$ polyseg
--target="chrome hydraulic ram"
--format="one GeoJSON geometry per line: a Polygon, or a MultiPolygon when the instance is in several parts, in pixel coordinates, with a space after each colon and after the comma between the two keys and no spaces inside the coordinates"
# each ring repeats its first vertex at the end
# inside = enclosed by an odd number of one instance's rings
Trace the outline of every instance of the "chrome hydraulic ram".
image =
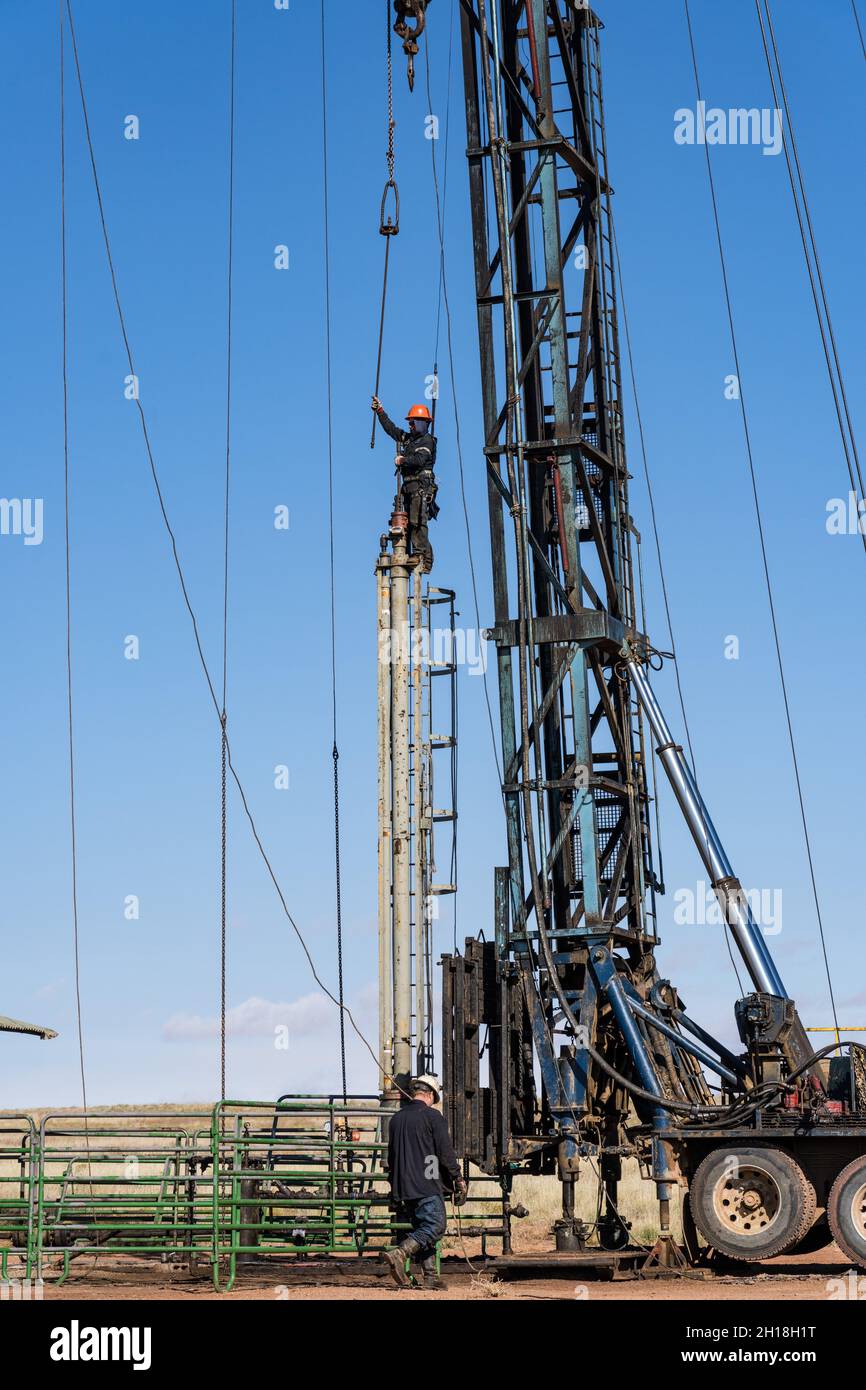
{"type": "MultiPolygon", "coordinates": [[[[625,647],[624,656],[629,676],[648,721],[656,744],[656,750],[711,881],[726,922],[755,988],[758,992],[785,999],[789,997],[761,932],[753,917],[744,892],[723,847],[681,748],[675,741],[643,668],[629,649],[625,647]]],[[[800,1019],[796,1018],[786,1050],[790,1062],[802,1063],[811,1055],[812,1049],[800,1019]]]]}

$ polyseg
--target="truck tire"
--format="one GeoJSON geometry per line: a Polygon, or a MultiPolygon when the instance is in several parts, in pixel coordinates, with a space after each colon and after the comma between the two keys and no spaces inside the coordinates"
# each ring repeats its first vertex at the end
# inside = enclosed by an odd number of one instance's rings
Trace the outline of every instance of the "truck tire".
{"type": "Polygon", "coordinates": [[[793,1248],[809,1231],[815,1216],[816,1200],[815,1190],[798,1165],[786,1152],[770,1147],[751,1146],[714,1149],[700,1164],[692,1179],[689,1196],[692,1215],[699,1231],[714,1249],[733,1260],[758,1261],[782,1254],[793,1248]]]}
{"type": "Polygon", "coordinates": [[[697,1227],[692,1212],[689,1194],[685,1192],[682,1198],[681,1208],[682,1240],[683,1250],[690,1265],[694,1267],[698,1264],[702,1257],[702,1249],[700,1245],[697,1227]]]}
{"type": "Polygon", "coordinates": [[[837,1177],[831,1189],[827,1211],[830,1227],[837,1246],[853,1263],[866,1267],[866,1157],[861,1156],[847,1165],[837,1177]]]}
{"type": "Polygon", "coordinates": [[[815,1254],[825,1249],[833,1243],[833,1236],[829,1226],[826,1212],[822,1212],[815,1220],[810,1230],[796,1246],[795,1253],[800,1254],[815,1254]]]}

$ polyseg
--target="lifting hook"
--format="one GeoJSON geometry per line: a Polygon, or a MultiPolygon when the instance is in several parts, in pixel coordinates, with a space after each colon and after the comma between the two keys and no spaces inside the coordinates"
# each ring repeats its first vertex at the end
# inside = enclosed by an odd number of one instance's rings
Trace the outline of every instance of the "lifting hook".
{"type": "Polygon", "coordinates": [[[417,41],[425,27],[428,0],[394,0],[394,9],[397,17],[393,30],[403,41],[403,50],[407,57],[407,76],[410,92],[414,87],[414,59],[419,50],[417,41]],[[415,28],[410,27],[407,22],[410,18],[415,20],[415,28]]]}
{"type": "Polygon", "coordinates": [[[393,236],[399,232],[399,215],[400,207],[398,187],[392,176],[385,184],[381,201],[379,233],[384,236],[393,236]],[[389,194],[393,194],[393,219],[387,208],[389,194]]]}

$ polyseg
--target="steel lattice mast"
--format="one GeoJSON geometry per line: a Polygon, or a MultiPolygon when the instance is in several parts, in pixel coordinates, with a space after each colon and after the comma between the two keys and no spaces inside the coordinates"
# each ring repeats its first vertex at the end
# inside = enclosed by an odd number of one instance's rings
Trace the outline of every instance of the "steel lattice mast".
{"type": "Polygon", "coordinates": [[[715,1104],[701,1066],[742,1092],[744,1064],[684,1014],[675,989],[656,972],[655,893],[663,888],[654,873],[643,712],[647,714],[659,757],[757,992],[738,1003],[738,1026],[754,1050],[756,1074],[776,1075],[780,1057],[795,1076],[811,1065],[808,1039],[767,950],[693,777],[662,716],[643,669],[653,650],[637,615],[633,551],[641,543],[629,512],[617,321],[616,246],[608,172],[597,15],[579,0],[461,0],[463,67],[491,541],[508,865],[496,872],[496,942],[467,941],[465,956],[446,956],[443,983],[445,1085],[458,1149],[483,1167],[507,1176],[517,1165],[558,1172],[563,1181],[562,1245],[576,1238],[572,1189],[581,1155],[597,1153],[608,1199],[601,1240],[618,1243],[625,1235],[614,1202],[626,1120],[632,1104],[654,1138],[646,1151],[661,1204],[661,1247],[668,1252],[671,1184],[680,1176],[672,1117],[688,1115],[699,1127],[715,1104]],[[488,1028],[488,1084],[481,1085],[482,1029],[488,1028]]]}
{"type": "Polygon", "coordinates": [[[642,642],[637,632],[622,418],[610,199],[606,162],[597,18],[569,1],[478,0],[461,8],[470,182],[494,579],[495,616],[511,897],[510,945],[517,959],[531,960],[539,910],[557,954],[567,960],[574,1014],[595,1033],[596,1002],[585,970],[573,968],[593,942],[625,946],[634,964],[650,951],[654,939],[644,903],[654,885],[641,728],[618,659],[625,637],[642,642]]]}

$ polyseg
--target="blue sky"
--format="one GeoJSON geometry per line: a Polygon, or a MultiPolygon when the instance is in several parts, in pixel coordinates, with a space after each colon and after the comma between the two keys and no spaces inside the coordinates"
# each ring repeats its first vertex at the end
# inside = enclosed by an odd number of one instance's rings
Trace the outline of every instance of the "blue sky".
{"type": "MultiPolygon", "coordinates": [[[[218,1088],[219,739],[159,516],[126,374],[73,81],[66,91],[74,628],[82,996],[90,1101],[207,1100],[218,1088]],[[124,659],[124,639],[140,639],[140,660],[124,659]],[[141,901],[138,921],[124,919],[124,899],[141,901]]],[[[830,1023],[790,766],[737,405],[724,398],[732,367],[702,150],[675,143],[674,112],[695,100],[681,4],[601,3],[611,177],[639,387],[698,775],[742,883],[782,891],[783,930],[770,941],[788,988],[811,1024],[830,1023]],[[737,635],[739,660],[725,660],[725,637],[737,635]]],[[[285,894],[324,976],[335,981],[319,4],[240,0],[238,46],[229,706],[234,755],[285,894]],[[290,247],[290,270],[274,270],[274,246],[290,247]],[[275,764],[288,764],[291,787],[272,785],[275,764]],[[290,508],[289,532],[276,532],[273,510],[290,508]]],[[[7,1036],[3,1105],[68,1104],[78,1100],[68,843],[60,340],[57,6],[2,4],[0,496],[44,498],[44,542],[0,535],[0,1010],[61,1032],[48,1044],[7,1036]]],[[[211,666],[221,661],[229,4],[79,2],[75,10],[90,115],[124,306],[160,473],[211,666]],[[124,118],[138,115],[141,138],[124,140],[124,118]]],[[[866,970],[857,869],[863,858],[863,655],[859,618],[866,568],[857,536],[828,536],[827,499],[848,494],[782,158],[738,145],[713,151],[769,552],[830,953],[842,1023],[866,1023],[866,970]]],[[[380,6],[328,5],[339,698],[347,990],[367,1036],[375,1037],[375,605],[373,563],[391,499],[391,451],[368,446],[383,242],[376,231],[385,171],[384,18],[380,6]]],[[[847,0],[777,5],[779,42],[855,421],[862,419],[864,63],[847,0]]],[[[337,1017],[324,1005],[232,800],[229,887],[229,1092],[261,1097],[338,1085],[337,1017]],[[273,1048],[273,1020],[289,1022],[289,1052],[273,1048]]],[[[397,177],[402,195],[380,392],[393,415],[420,395],[432,365],[438,261],[423,74],[410,98],[396,48],[397,177]]],[[[483,623],[491,617],[461,81],[455,52],[446,215],[459,404],[483,623]]],[[[736,986],[719,929],[674,922],[675,892],[704,878],[668,796],[663,798],[662,970],[676,980],[691,1012],[729,1037],[736,986]]],[[[461,932],[490,931],[493,870],[504,859],[502,824],[480,680],[461,672],[461,932]]],[[[711,106],[771,103],[751,0],[693,0],[705,96],[711,106]]],[[[447,376],[441,400],[436,579],[456,589],[466,625],[474,623],[447,376]]],[[[667,646],[629,392],[633,513],[645,541],[649,626],[658,646],[667,646]]],[[[444,0],[430,7],[433,107],[444,127],[449,11],[444,0]]],[[[375,1080],[360,1045],[350,1043],[350,1086],[368,1090],[375,1080]]],[[[679,731],[670,670],[655,679],[679,731]]]]}

